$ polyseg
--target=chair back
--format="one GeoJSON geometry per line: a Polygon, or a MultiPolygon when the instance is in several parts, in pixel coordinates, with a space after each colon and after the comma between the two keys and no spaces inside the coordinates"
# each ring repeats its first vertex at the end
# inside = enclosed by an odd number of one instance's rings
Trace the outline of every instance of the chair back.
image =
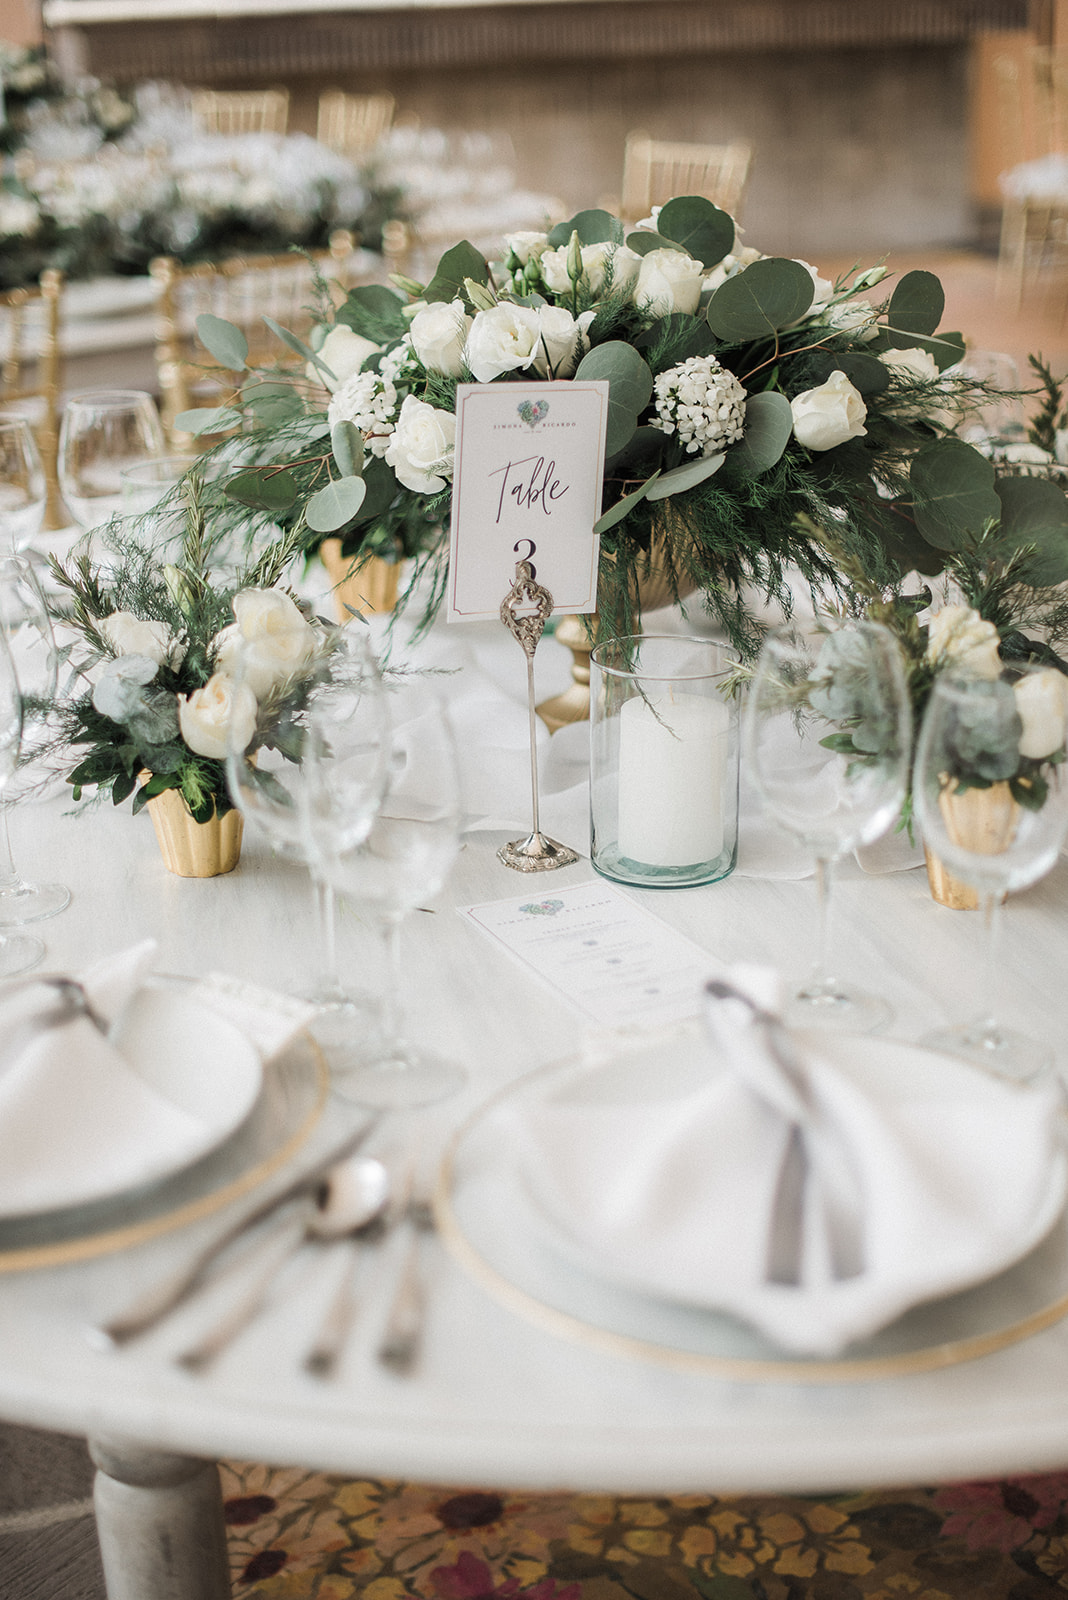
{"type": "Polygon", "coordinates": [[[154,258],[148,270],[158,286],[156,343],[155,347],[161,414],[171,450],[193,455],[205,442],[175,427],[175,417],[189,408],[222,404],[241,380],[240,375],[224,373],[196,337],[196,319],[210,313],[240,327],[249,344],[249,364],[273,368],[300,368],[302,361],[273,335],[263,319],[266,315],[303,339],[310,331],[322,292],[320,279],[336,304],[344,297],[353,242],[351,234],[338,232],[328,251],[228,258],[222,262],[183,265],[171,257],[154,258]]]}
{"type": "Polygon", "coordinates": [[[395,100],[391,94],[351,95],[338,90],[325,90],[320,95],[318,105],[317,140],[347,157],[358,158],[370,151],[391,127],[395,109],[395,100]]]}
{"type": "Polygon", "coordinates": [[[192,90],[192,115],[201,132],[222,135],[254,133],[287,133],[290,92],[285,89],[223,92],[205,89],[192,90]]]}
{"type": "Polygon", "coordinates": [[[59,337],[64,278],[59,270],[47,269],[36,286],[20,288],[0,294],[0,408],[26,415],[36,435],[48,486],[44,525],[51,529],[63,527],[69,521],[58,488],[58,443],[60,416],[61,360],[59,337]]]}
{"type": "Polygon", "coordinates": [[[628,134],[625,146],[620,218],[627,224],[635,223],[648,215],[652,207],[679,195],[702,195],[737,219],[748,179],[752,155],[751,144],[736,140],[722,146],[653,140],[641,131],[628,134]]]}

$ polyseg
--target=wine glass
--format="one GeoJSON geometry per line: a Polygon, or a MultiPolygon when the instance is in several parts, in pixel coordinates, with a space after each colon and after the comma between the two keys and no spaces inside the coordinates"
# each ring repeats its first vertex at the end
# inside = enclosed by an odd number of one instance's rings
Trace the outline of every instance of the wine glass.
{"type": "Polygon", "coordinates": [[[166,444],[160,416],[148,392],[99,389],[79,392],[68,400],[60,427],[58,467],[61,492],[70,514],[85,532],[101,526],[122,509],[121,473],[137,462],[165,455],[166,444]]]}
{"type": "Polygon", "coordinates": [[[278,854],[309,867],[316,900],[320,942],[320,971],[316,987],[306,997],[319,1008],[311,1031],[328,1053],[335,1072],[345,1070],[359,1037],[366,1035],[375,1007],[370,998],[348,992],[340,982],[337,969],[335,897],[308,845],[304,822],[309,769],[307,758],[309,722],[314,713],[331,719],[335,745],[352,771],[346,791],[347,823],[353,838],[365,838],[386,786],[388,752],[387,711],[380,674],[364,624],[353,621],[343,627],[324,630],[315,656],[298,674],[304,703],[274,727],[278,693],[265,693],[263,649],[247,642],[233,665],[235,698],[250,689],[260,706],[257,728],[247,741],[235,718],[226,759],[230,795],[247,822],[265,834],[278,854]]]}
{"type": "MultiPolygon", "coordinates": [[[[6,639],[0,630],[0,795],[17,769],[21,744],[22,724],[22,697],[14,665],[6,639]]],[[[34,967],[43,958],[45,946],[38,938],[20,933],[6,936],[0,928],[0,978],[14,975],[34,967]]]]}
{"type": "Polygon", "coordinates": [[[967,679],[943,672],[934,684],[918,738],[913,784],[914,805],[926,845],[954,875],[977,891],[986,926],[986,953],[982,1016],[970,1023],[938,1030],[922,1042],[974,1061],[999,1076],[1019,1082],[1034,1078],[1052,1063],[1052,1052],[1040,1043],[997,1022],[999,976],[998,943],[1004,896],[1037,881],[1054,866],[1068,830],[1068,744],[1066,740],[1068,681],[1056,670],[1015,662],[996,679],[967,679]]]}
{"type": "Polygon", "coordinates": [[[861,621],[809,638],[787,629],[773,630],[762,648],[747,701],[744,744],[749,774],[771,818],[810,849],[815,858],[820,910],[815,968],[784,1008],[785,1019],[795,1024],[865,1032],[885,1026],[892,1012],[884,999],[844,986],[830,969],[829,908],[833,866],[844,854],[881,836],[900,812],[907,790],[912,721],[901,651],[891,632],[879,624],[861,621]]]}
{"type": "MultiPolygon", "coordinates": [[[[54,698],[57,680],[57,655],[51,620],[33,565],[24,555],[0,557],[0,627],[11,656],[23,698],[22,750],[24,759],[39,733],[47,737],[47,709],[54,698]]],[[[12,854],[7,811],[19,797],[5,795],[0,801],[0,929],[54,916],[70,903],[70,889],[57,882],[39,883],[26,881],[17,870],[12,854]]]]}
{"type": "Polygon", "coordinates": [[[382,999],[382,1038],[377,1054],[347,1075],[338,1091],[358,1104],[380,1108],[414,1107],[439,1101],[461,1087],[467,1076],[458,1064],[413,1046],[403,1037],[401,931],[408,914],[439,890],[458,851],[462,812],[458,761],[445,703],[422,684],[403,678],[390,684],[391,744],[389,789],[369,832],[362,840],[347,820],[345,755],[338,747],[327,700],[310,708],[305,760],[309,772],[307,832],[321,874],[337,891],[373,915],[383,936],[387,960],[387,978],[382,999]]]}
{"type": "Polygon", "coordinates": [[[35,436],[27,419],[0,415],[0,554],[15,553],[25,548],[40,531],[44,515],[47,492],[46,478],[35,436]]]}

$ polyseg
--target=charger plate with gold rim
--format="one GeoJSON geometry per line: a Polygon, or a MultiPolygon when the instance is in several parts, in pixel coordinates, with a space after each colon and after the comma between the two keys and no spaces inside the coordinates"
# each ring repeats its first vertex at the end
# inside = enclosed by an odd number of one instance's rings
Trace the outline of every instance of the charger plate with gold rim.
{"type": "Polygon", "coordinates": [[[228,1139],[196,1162],[161,1179],[91,1203],[0,1220],[0,1273],[69,1263],[127,1248],[215,1213],[269,1179],[301,1149],[320,1120],[328,1095],[329,1073],[324,1057],[311,1036],[301,1033],[264,1067],[263,1086],[248,1116],[228,1139]]]}
{"type": "MultiPolygon", "coordinates": [[[[919,1305],[872,1337],[851,1346],[836,1358],[799,1358],[727,1314],[673,1302],[601,1276],[564,1247],[527,1191],[502,1133],[501,1119],[526,1103],[600,1081],[597,1088],[610,1094],[637,1070],[633,1056],[592,1068],[574,1059],[553,1064],[500,1091],[473,1114],[454,1135],[442,1166],[434,1205],[443,1242],[460,1265],[499,1303],[557,1336],[615,1354],[734,1381],[827,1384],[879,1380],[929,1371],[982,1357],[1034,1335],[1068,1314],[1068,1219],[1062,1205],[1064,1174],[1061,1164],[1052,1179],[1059,1191],[1050,1197],[1058,1218],[1034,1249],[1001,1274],[965,1291],[919,1305]]],[[[854,1040],[858,1049],[901,1053],[902,1070],[938,1072],[948,1059],[894,1040],[854,1040]]]]}

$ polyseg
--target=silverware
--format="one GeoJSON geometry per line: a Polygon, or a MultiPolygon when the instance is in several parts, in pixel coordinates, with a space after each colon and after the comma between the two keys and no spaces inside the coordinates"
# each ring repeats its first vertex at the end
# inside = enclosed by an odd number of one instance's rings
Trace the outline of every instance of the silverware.
{"type": "Polygon", "coordinates": [[[403,1201],[399,1202],[395,1187],[391,1189],[387,1181],[382,1192],[378,1209],[364,1221],[350,1227],[343,1233],[326,1233],[321,1227],[314,1230],[325,1240],[345,1240],[349,1254],[340,1281],[313,1343],[307,1352],[302,1363],[306,1371],[317,1377],[326,1378],[331,1376],[345,1347],[357,1308],[355,1281],[360,1254],[360,1246],[383,1238],[399,1220],[403,1210],[403,1201]]]}
{"type": "Polygon", "coordinates": [[[421,1257],[423,1238],[434,1229],[433,1209],[428,1198],[420,1195],[408,1197],[404,1213],[411,1230],[411,1236],[388,1316],[384,1334],[377,1352],[378,1360],[398,1375],[406,1376],[412,1371],[420,1351],[424,1329],[426,1304],[421,1257]]]}
{"type": "Polygon", "coordinates": [[[36,988],[42,988],[57,991],[49,1006],[42,1005],[8,1028],[4,1042],[2,1059],[7,1059],[25,1047],[37,1034],[60,1028],[84,1016],[105,1037],[108,1032],[108,1023],[94,1008],[83,985],[67,975],[38,975],[6,981],[0,991],[0,998],[36,988]]]}
{"type": "MultiPolygon", "coordinates": [[[[242,1235],[292,1202],[306,1197],[313,1207],[315,1194],[329,1169],[356,1152],[378,1124],[378,1118],[373,1118],[356,1131],[351,1130],[311,1168],[297,1177],[281,1191],[227,1228],[172,1273],[150,1288],[117,1316],[89,1330],[91,1340],[117,1347],[147,1332],[200,1286],[216,1258],[242,1235]]],[[[304,1211],[305,1227],[312,1217],[312,1209],[304,1211]]]]}

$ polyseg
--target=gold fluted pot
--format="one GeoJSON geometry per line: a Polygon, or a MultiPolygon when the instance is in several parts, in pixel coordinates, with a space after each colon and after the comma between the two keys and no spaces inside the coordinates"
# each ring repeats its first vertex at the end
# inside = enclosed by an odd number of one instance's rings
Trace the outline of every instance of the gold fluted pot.
{"type": "MultiPolygon", "coordinates": [[[[970,788],[960,791],[948,784],[939,794],[939,807],[950,839],[958,846],[978,854],[1000,854],[1009,847],[1016,827],[1017,806],[1007,782],[999,782],[986,789],[970,788]]],[[[933,899],[952,909],[975,909],[980,901],[977,891],[954,876],[925,842],[924,849],[929,884],[933,899]]]]}
{"type": "Polygon", "coordinates": [[[205,878],[229,873],[237,866],[240,856],[244,821],[239,810],[233,809],[220,816],[217,812],[207,823],[194,820],[179,790],[170,789],[149,800],[146,807],[152,820],[164,865],[173,874],[189,878],[205,878]]]}
{"type": "Polygon", "coordinates": [[[340,538],[324,539],[319,549],[320,559],[332,583],[338,620],[343,623],[347,621],[352,611],[363,613],[384,613],[394,610],[398,593],[400,564],[388,562],[379,557],[370,557],[354,569],[352,558],[343,556],[340,538]]]}

